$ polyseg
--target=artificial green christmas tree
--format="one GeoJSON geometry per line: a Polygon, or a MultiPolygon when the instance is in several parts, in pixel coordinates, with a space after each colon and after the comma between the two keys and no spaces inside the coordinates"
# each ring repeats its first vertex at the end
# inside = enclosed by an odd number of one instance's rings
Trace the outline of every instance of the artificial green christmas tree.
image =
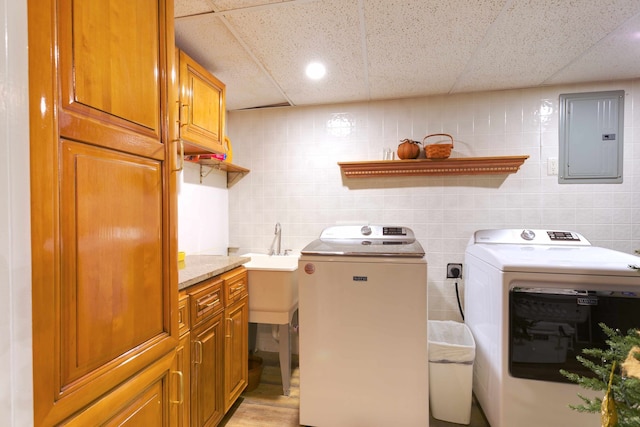
{"type": "Polygon", "coordinates": [[[580,394],[577,396],[584,402],[579,405],[568,405],[573,409],[581,412],[602,413],[603,427],[640,427],[640,374],[636,370],[640,362],[640,335],[636,329],[630,329],[625,336],[620,331],[612,329],[601,322],[600,326],[608,337],[606,342],[609,347],[604,349],[583,349],[584,356],[577,356],[578,361],[595,374],[595,378],[583,376],[563,370],[560,371],[563,375],[583,388],[598,391],[604,391],[603,398],[590,399],[580,394]]]}

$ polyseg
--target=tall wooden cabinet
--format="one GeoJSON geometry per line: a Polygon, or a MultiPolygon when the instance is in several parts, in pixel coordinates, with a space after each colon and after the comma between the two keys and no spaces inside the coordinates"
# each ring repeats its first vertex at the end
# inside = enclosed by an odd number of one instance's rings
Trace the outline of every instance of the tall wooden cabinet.
{"type": "Polygon", "coordinates": [[[34,425],[142,425],[169,426],[185,384],[176,368],[176,348],[178,344],[176,196],[177,82],[171,79],[176,73],[172,0],[40,0],[28,0],[29,27],[33,313],[34,425]]]}

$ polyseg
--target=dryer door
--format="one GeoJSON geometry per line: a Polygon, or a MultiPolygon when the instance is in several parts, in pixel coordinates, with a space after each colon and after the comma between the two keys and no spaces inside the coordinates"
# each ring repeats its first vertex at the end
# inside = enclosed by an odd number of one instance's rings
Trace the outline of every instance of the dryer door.
{"type": "Polygon", "coordinates": [[[581,290],[526,287],[514,287],[509,294],[509,372],[514,377],[548,381],[569,382],[559,371],[561,369],[588,376],[593,374],[575,359],[577,355],[581,355],[584,348],[605,348],[607,336],[598,324],[603,323],[607,326],[625,332],[630,329],[640,327],[638,316],[640,309],[640,294],[636,292],[581,290]]]}

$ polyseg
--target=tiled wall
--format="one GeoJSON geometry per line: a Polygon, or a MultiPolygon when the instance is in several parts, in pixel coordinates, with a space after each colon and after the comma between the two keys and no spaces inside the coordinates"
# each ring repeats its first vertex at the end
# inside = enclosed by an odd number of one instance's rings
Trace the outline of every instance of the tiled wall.
{"type": "Polygon", "coordinates": [[[298,250],[317,237],[324,227],[342,221],[401,224],[413,228],[425,249],[428,263],[429,309],[431,319],[459,319],[453,283],[444,277],[447,262],[462,262],[466,243],[475,230],[485,228],[537,228],[574,230],[582,233],[595,244],[627,252],[640,248],[640,80],[622,82],[528,89],[338,105],[234,111],[228,114],[228,133],[233,144],[234,162],[252,171],[229,190],[229,245],[244,251],[265,252],[271,243],[275,222],[281,222],[283,248],[298,250]],[[626,90],[625,110],[624,179],[623,184],[559,185],[556,176],[547,175],[547,158],[558,157],[558,94],[615,89],[626,90]],[[454,156],[530,155],[518,173],[506,176],[469,176],[343,179],[336,162],[381,159],[385,147],[395,147],[404,137],[420,141],[427,133],[450,132],[455,138],[454,156]]]}

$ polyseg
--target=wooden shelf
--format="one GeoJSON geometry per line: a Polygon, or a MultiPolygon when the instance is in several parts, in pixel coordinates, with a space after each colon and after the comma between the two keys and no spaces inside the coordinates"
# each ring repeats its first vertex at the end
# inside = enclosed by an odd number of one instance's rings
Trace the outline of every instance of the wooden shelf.
{"type": "Polygon", "coordinates": [[[439,160],[422,159],[375,161],[339,162],[338,164],[346,177],[353,178],[395,176],[431,176],[454,175],[469,175],[508,174],[515,173],[529,156],[519,156],[483,157],[451,158],[439,160]]]}
{"type": "Polygon", "coordinates": [[[200,159],[196,161],[190,160],[185,160],[190,162],[200,164],[200,181],[202,184],[202,179],[206,177],[213,170],[219,170],[227,172],[227,189],[232,186],[243,177],[250,172],[250,170],[233,164],[215,159],[200,159]],[[208,167],[208,170],[204,170],[202,166],[208,167]]]}

